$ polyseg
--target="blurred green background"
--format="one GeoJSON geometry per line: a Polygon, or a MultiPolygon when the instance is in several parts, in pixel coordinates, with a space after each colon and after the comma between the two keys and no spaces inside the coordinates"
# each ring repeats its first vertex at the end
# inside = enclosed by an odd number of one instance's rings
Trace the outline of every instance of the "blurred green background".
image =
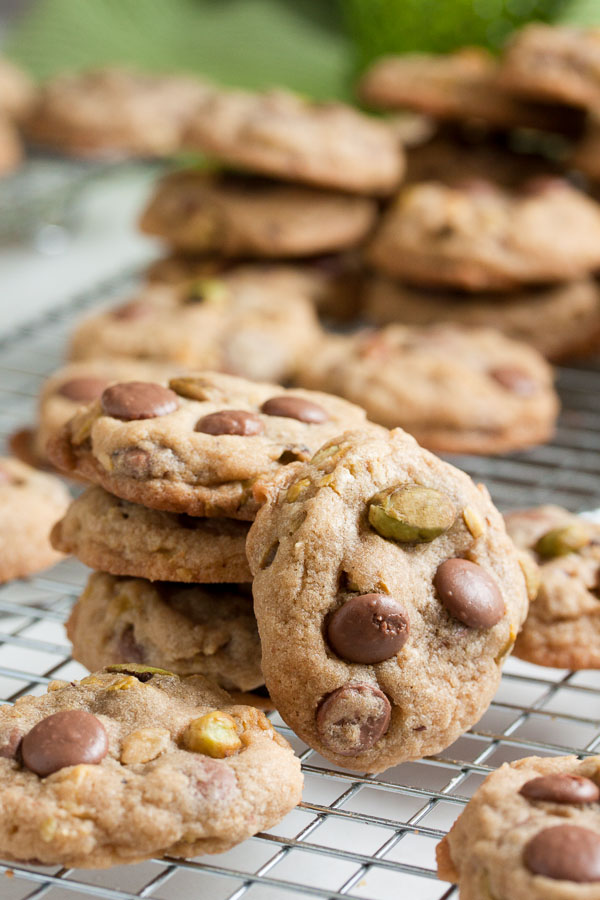
{"type": "Polygon", "coordinates": [[[224,84],[256,88],[280,85],[320,98],[350,96],[353,77],[367,62],[383,53],[417,50],[444,51],[467,44],[481,44],[496,50],[513,28],[531,19],[592,24],[600,23],[600,0],[38,0],[31,11],[13,28],[4,50],[42,79],[60,70],[117,62],[126,63],[149,69],[197,72],[224,84]]]}

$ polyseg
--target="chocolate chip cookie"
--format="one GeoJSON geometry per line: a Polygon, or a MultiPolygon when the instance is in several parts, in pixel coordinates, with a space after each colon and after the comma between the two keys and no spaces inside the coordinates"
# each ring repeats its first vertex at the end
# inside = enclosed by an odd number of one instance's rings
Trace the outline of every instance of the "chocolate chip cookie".
{"type": "Polygon", "coordinates": [[[437,848],[438,878],[458,883],[461,898],[473,900],[529,900],[547,898],[554,900],[593,900],[598,896],[600,873],[600,757],[593,756],[581,761],[574,756],[548,758],[530,757],[503,765],[486,778],[452,828],[437,848]]]}
{"type": "Polygon", "coordinates": [[[215,278],[200,279],[190,284],[169,287],[164,285],[144,288],[138,296],[113,310],[93,315],[82,321],[72,336],[70,348],[71,358],[76,360],[116,356],[175,363],[190,368],[220,370],[252,379],[282,381],[291,377],[299,362],[318,338],[320,330],[308,289],[298,277],[284,268],[257,269],[249,265],[225,272],[215,278]]]}
{"type": "Polygon", "coordinates": [[[424,446],[439,452],[488,454],[505,452],[545,442],[553,433],[559,406],[550,366],[532,347],[510,340],[492,329],[469,328],[451,324],[425,326],[389,325],[377,331],[365,331],[346,336],[329,335],[317,346],[299,374],[298,381],[307,388],[328,390],[364,407],[370,420],[390,428],[400,426],[415,436],[424,446]]]}
{"type": "Polygon", "coordinates": [[[448,55],[416,54],[385,57],[376,61],[364,75],[358,88],[361,98],[371,106],[387,109],[409,109],[424,113],[437,119],[462,122],[478,119],[493,129],[531,128],[558,132],[569,131],[581,124],[580,118],[570,110],[527,101],[515,95],[499,81],[499,66],[492,56],[482,49],[466,48],[448,55]]]}
{"type": "Polygon", "coordinates": [[[253,490],[256,480],[273,476],[292,461],[308,459],[324,442],[348,428],[361,427],[367,422],[364,410],[344,400],[326,394],[246,381],[232,376],[206,372],[198,375],[171,379],[168,388],[160,384],[137,382],[115,385],[106,389],[101,398],[74,416],[50,447],[50,458],[57,467],[98,484],[119,497],[153,508],[199,516],[225,516],[252,520],[262,500],[253,490]]]}
{"type": "Polygon", "coordinates": [[[487,707],[499,683],[502,660],[509,652],[528,608],[525,581],[513,546],[484,486],[476,487],[468,476],[424,450],[406,433],[398,429],[386,434],[351,431],[325,444],[310,462],[296,465],[272,492],[249,532],[247,551],[254,577],[253,593],[263,652],[263,670],[268,690],[283,718],[307,744],[337,765],[377,773],[390,766],[441,751],[477,721],[487,707]]]}
{"type": "Polygon", "coordinates": [[[59,74],[42,86],[37,100],[25,124],[27,136],[34,141],[72,155],[92,157],[137,156],[159,157],[171,155],[181,149],[183,135],[196,106],[210,90],[206,85],[190,77],[137,72],[116,67],[108,67],[87,71],[59,74]]]}
{"type": "MultiPolygon", "coordinates": [[[[88,566],[114,575],[131,576],[157,581],[212,583],[221,582],[250,582],[251,576],[245,553],[245,544],[248,528],[247,523],[225,518],[201,518],[146,508],[110,494],[100,486],[89,488],[72,502],[63,519],[54,526],[51,535],[52,546],[63,552],[73,554],[88,566]]],[[[88,668],[100,668],[98,663],[88,668]]]]}
{"type": "Polygon", "coordinates": [[[188,147],[213,155],[226,163],[274,177],[354,193],[389,195],[397,186],[403,171],[402,151],[391,127],[384,122],[340,103],[310,101],[280,89],[257,94],[239,90],[213,92],[198,103],[186,137],[188,147]]]}
{"type": "Polygon", "coordinates": [[[527,284],[575,280],[590,273],[600,266],[600,206],[561,179],[544,177],[524,183],[519,191],[509,191],[479,179],[458,188],[432,182],[410,186],[402,192],[386,214],[370,245],[368,257],[373,266],[387,274],[418,285],[458,288],[472,291],[511,290],[527,284]]]}
{"type": "Polygon", "coordinates": [[[377,325],[396,323],[415,326],[429,326],[444,322],[451,322],[466,327],[497,329],[509,338],[529,344],[551,361],[582,357],[600,350],[600,290],[596,281],[590,278],[557,285],[501,294],[467,294],[445,290],[425,290],[376,275],[366,282],[363,297],[363,313],[366,319],[377,325]]]}
{"type": "Polygon", "coordinates": [[[49,567],[62,559],[62,554],[55,551],[49,542],[49,533],[52,526],[65,513],[71,497],[64,485],[53,476],[39,472],[16,459],[3,456],[0,460],[0,544],[2,548],[0,563],[0,583],[16,578],[22,578],[49,567]]]}
{"type": "Polygon", "coordinates": [[[182,676],[198,674],[207,676],[227,690],[249,691],[264,684],[261,668],[261,648],[253,609],[250,585],[196,585],[161,582],[152,583],[142,578],[117,577],[96,571],[90,576],[86,588],[74,607],[66,626],[68,636],[73,645],[73,657],[92,671],[113,663],[139,663],[166,668],[182,676]]]}
{"type": "Polygon", "coordinates": [[[600,30],[596,28],[557,27],[538,23],[533,23],[517,31],[509,42],[503,54],[500,76],[502,84],[517,96],[564,103],[593,110],[600,110],[600,30]]]}
{"type": "Polygon", "coordinates": [[[76,682],[51,682],[46,696],[22,696],[15,705],[0,708],[0,775],[3,817],[0,829],[0,852],[3,858],[80,868],[100,868],[139,861],[156,856],[192,857],[200,854],[221,852],[275,824],[299,802],[302,783],[299,760],[258,709],[233,704],[229,695],[201,676],[183,677],[141,665],[114,666],[76,682]]]}
{"type": "Polygon", "coordinates": [[[212,253],[228,257],[300,257],[330,252],[355,246],[364,239],[373,226],[377,215],[377,204],[371,199],[274,181],[269,179],[228,173],[208,173],[191,170],[172,173],[161,181],[141,216],[140,227],[145,233],[159,237],[177,252],[197,254],[212,253]]]}
{"type": "Polygon", "coordinates": [[[173,374],[173,367],[147,362],[124,359],[91,359],[61,367],[44,382],[39,395],[37,423],[35,430],[27,429],[29,444],[21,443],[21,451],[16,454],[26,462],[43,467],[48,465],[46,449],[49,440],[55,437],[64,425],[80,407],[100,397],[104,389],[114,382],[134,380],[161,380],[173,374]]]}
{"type": "Polygon", "coordinates": [[[539,565],[539,576],[528,616],[515,646],[515,654],[527,660],[541,665],[572,669],[600,668],[600,526],[586,521],[556,506],[541,507],[510,513],[505,516],[507,530],[517,547],[525,551],[530,559],[539,565]]]}

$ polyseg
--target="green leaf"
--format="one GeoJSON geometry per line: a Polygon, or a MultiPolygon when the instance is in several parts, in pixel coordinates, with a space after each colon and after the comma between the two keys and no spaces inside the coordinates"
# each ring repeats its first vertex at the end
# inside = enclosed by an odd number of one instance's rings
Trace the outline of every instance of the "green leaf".
{"type": "Polygon", "coordinates": [[[496,49],[501,45],[511,30],[531,19],[551,20],[567,6],[567,0],[340,0],[345,21],[356,48],[356,64],[361,69],[379,55],[414,51],[445,52],[466,45],[481,45],[496,49]]]}
{"type": "Polygon", "coordinates": [[[43,79],[65,69],[77,69],[109,63],[125,63],[150,70],[181,71],[201,74],[226,85],[256,88],[283,86],[319,98],[348,97],[350,52],[347,39],[341,27],[337,4],[320,0],[128,0],[40,0],[7,42],[6,53],[43,79]]]}

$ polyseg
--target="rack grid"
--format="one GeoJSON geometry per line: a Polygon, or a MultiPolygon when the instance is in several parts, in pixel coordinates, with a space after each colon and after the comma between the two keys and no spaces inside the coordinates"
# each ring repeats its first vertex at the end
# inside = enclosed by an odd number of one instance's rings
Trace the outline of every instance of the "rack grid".
{"type": "MultiPolygon", "coordinates": [[[[550,755],[572,752],[582,756],[600,752],[600,671],[569,672],[538,667],[509,658],[496,699],[480,722],[441,755],[396,767],[376,777],[335,768],[299,740],[273,712],[273,723],[290,741],[302,761],[306,782],[302,804],[275,828],[222,855],[178,861],[169,858],[99,872],[0,862],[0,899],[9,900],[81,900],[92,897],[107,900],[201,900],[281,900],[354,897],[380,900],[398,896],[407,900],[457,900],[457,890],[435,878],[434,848],[486,774],[503,762],[531,754],[550,755]]],[[[487,484],[501,509],[555,501],[573,510],[590,510],[600,505],[600,365],[590,363],[558,370],[563,412],[554,442],[531,451],[498,458],[456,457],[453,461],[487,484]]],[[[76,560],[66,560],[42,575],[0,587],[0,704],[10,703],[26,693],[41,693],[51,678],[73,679],[84,674],[83,668],[71,660],[63,624],[88,572],[76,560]]],[[[124,273],[65,303],[34,323],[0,339],[0,437],[5,441],[14,430],[34,420],[36,396],[42,379],[61,363],[65,338],[77,314],[128,292],[135,283],[135,273],[124,273]]]]}

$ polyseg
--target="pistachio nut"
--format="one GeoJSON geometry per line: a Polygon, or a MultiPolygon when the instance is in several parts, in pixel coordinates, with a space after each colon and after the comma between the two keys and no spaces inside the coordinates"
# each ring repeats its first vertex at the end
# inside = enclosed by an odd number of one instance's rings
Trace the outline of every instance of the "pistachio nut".
{"type": "Polygon", "coordinates": [[[191,721],[184,732],[183,739],[184,746],[190,751],[203,754],[215,758],[223,758],[231,756],[240,750],[242,743],[238,734],[235,720],[229,715],[218,710],[216,710],[191,721]]]}
{"type": "Polygon", "coordinates": [[[574,522],[566,526],[551,529],[540,537],[535,545],[534,549],[540,556],[548,558],[560,556],[579,551],[590,542],[590,536],[588,530],[583,523],[574,522]]]}
{"type": "Polygon", "coordinates": [[[370,502],[368,515],[370,524],[381,536],[405,543],[419,543],[431,541],[448,530],[456,519],[456,509],[448,497],[439,491],[416,484],[394,485],[377,494],[370,502]]]}

